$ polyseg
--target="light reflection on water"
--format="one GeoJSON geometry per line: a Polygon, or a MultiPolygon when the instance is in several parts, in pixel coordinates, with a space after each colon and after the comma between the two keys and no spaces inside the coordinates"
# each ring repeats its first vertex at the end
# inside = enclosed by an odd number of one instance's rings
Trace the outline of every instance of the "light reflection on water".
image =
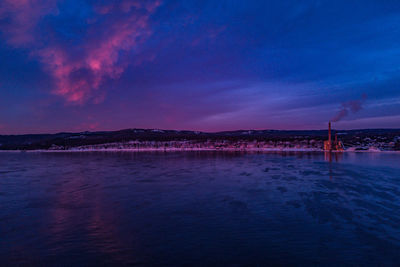
{"type": "Polygon", "coordinates": [[[400,154],[356,153],[277,153],[203,152],[133,153],[97,153],[0,153],[0,259],[6,264],[52,265],[61,263],[68,265],[136,264],[141,265],[217,265],[310,264],[337,265],[352,263],[363,265],[395,265],[400,263],[400,171],[400,154]]]}

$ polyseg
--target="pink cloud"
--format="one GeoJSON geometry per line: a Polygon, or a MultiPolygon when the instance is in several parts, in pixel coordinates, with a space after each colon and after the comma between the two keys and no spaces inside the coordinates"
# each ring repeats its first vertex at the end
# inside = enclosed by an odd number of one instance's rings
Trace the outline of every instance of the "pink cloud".
{"type": "Polygon", "coordinates": [[[40,20],[46,15],[57,16],[57,2],[53,0],[6,0],[0,7],[0,18],[8,18],[9,22],[6,26],[0,29],[4,34],[9,44],[15,47],[28,47],[32,56],[39,59],[48,73],[54,78],[55,86],[53,93],[62,97],[69,103],[83,103],[89,100],[97,103],[104,99],[104,92],[99,92],[101,86],[106,79],[118,79],[128,65],[122,63],[120,59],[120,53],[134,51],[151,36],[152,32],[149,23],[149,17],[156,9],[160,5],[160,1],[149,1],[129,0],[117,1],[111,4],[93,7],[94,15],[87,19],[87,31],[79,44],[69,45],[63,44],[51,37],[45,41],[43,35],[35,31],[40,20]]]}

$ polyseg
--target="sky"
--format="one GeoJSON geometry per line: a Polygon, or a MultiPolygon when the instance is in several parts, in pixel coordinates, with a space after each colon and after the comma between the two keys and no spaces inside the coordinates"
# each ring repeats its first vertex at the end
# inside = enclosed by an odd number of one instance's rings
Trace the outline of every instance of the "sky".
{"type": "Polygon", "coordinates": [[[324,129],[331,119],[336,129],[377,128],[400,128],[400,1],[342,0],[329,1],[241,0],[223,1],[191,0],[0,0],[0,134],[46,133],[115,130],[131,128],[151,128],[185,130],[214,131],[249,129],[324,129]]]}

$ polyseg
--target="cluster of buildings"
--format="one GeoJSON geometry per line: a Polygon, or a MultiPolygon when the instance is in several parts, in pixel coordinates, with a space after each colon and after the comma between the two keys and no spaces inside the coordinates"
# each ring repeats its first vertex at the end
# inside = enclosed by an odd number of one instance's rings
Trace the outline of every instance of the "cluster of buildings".
{"type": "Polygon", "coordinates": [[[324,150],[327,151],[344,151],[344,146],[342,141],[338,140],[338,133],[335,133],[335,137],[333,141],[332,139],[332,135],[331,122],[329,122],[328,129],[328,140],[324,141],[324,150]]]}

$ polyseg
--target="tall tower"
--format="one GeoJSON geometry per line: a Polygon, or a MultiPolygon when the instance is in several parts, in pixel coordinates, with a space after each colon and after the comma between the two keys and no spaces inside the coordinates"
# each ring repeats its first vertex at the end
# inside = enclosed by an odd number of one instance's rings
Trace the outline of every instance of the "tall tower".
{"type": "Polygon", "coordinates": [[[331,122],[329,122],[328,138],[328,143],[329,149],[331,152],[332,148],[332,143],[331,128],[331,122]]]}

